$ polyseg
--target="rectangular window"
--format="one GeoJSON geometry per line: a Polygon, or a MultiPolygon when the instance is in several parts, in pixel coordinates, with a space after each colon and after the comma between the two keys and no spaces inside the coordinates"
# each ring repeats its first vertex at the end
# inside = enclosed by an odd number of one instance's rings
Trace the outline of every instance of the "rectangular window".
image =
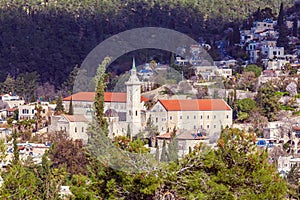
{"type": "Polygon", "coordinates": [[[194,125],[194,129],[196,129],[196,125],[194,125]]]}
{"type": "Polygon", "coordinates": [[[182,116],[180,116],[180,119],[182,119],[182,116]]]}
{"type": "Polygon", "coordinates": [[[172,116],[170,116],[170,120],[172,120],[172,116]]]}
{"type": "Polygon", "coordinates": [[[216,125],[214,125],[214,128],[216,128],[216,125]]]}
{"type": "Polygon", "coordinates": [[[207,125],[207,129],[209,129],[209,125],[207,125]]]}
{"type": "Polygon", "coordinates": [[[214,115],[214,119],[216,119],[216,115],[214,115]]]}
{"type": "Polygon", "coordinates": [[[32,114],[34,114],[34,109],[32,109],[32,114]]]}
{"type": "Polygon", "coordinates": [[[194,116],[194,119],[196,119],[196,116],[194,116]]]}
{"type": "Polygon", "coordinates": [[[200,117],[202,120],[202,115],[200,117]]]}
{"type": "Polygon", "coordinates": [[[226,115],[227,120],[229,117],[229,115],[226,115]]]}
{"type": "Polygon", "coordinates": [[[158,123],[158,118],[156,116],[156,123],[158,123]]]}
{"type": "Polygon", "coordinates": [[[84,127],[82,127],[82,132],[84,132],[84,127]]]}
{"type": "Polygon", "coordinates": [[[208,114],[207,119],[209,119],[209,115],[208,114]]]}
{"type": "Polygon", "coordinates": [[[75,133],[77,133],[77,127],[75,127],[75,133]]]}
{"type": "Polygon", "coordinates": [[[187,116],[187,119],[189,119],[189,116],[187,116]]]}

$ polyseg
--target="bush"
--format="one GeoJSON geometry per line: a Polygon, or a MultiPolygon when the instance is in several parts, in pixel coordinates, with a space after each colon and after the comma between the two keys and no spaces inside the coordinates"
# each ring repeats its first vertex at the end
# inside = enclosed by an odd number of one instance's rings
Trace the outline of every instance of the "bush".
{"type": "Polygon", "coordinates": [[[262,68],[261,68],[254,64],[250,64],[252,65],[248,65],[245,69],[245,72],[254,72],[256,78],[257,78],[261,75],[262,71],[262,68]]]}
{"type": "Polygon", "coordinates": [[[293,112],[293,115],[300,115],[300,110],[293,112]]]}
{"type": "Polygon", "coordinates": [[[280,106],[281,110],[292,111],[296,110],[295,109],[295,108],[288,106],[282,105],[280,106]]]}
{"type": "Polygon", "coordinates": [[[279,92],[275,92],[275,95],[279,97],[285,96],[289,96],[291,94],[288,92],[281,92],[277,91],[279,92]]]}

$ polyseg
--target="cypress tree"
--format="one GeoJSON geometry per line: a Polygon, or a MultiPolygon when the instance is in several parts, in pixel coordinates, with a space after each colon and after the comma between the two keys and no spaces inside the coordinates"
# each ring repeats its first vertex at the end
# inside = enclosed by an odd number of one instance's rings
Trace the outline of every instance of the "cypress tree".
{"type": "Polygon", "coordinates": [[[293,21],[293,36],[296,37],[298,36],[298,20],[296,16],[293,21]]]}
{"type": "Polygon", "coordinates": [[[108,134],[108,124],[105,118],[104,117],[104,94],[106,86],[106,81],[105,83],[106,77],[107,77],[105,73],[106,67],[110,62],[111,61],[110,57],[105,57],[103,61],[99,66],[97,70],[97,73],[95,78],[96,82],[95,96],[94,103],[95,116],[97,124],[102,130],[105,135],[107,136],[108,134]]]}
{"type": "Polygon", "coordinates": [[[166,142],[164,139],[163,143],[161,155],[160,161],[163,162],[167,162],[168,160],[168,156],[166,146],[166,142]]]}
{"type": "Polygon", "coordinates": [[[175,63],[175,56],[173,52],[171,55],[170,62],[170,66],[174,65],[175,63]]]}
{"type": "Polygon", "coordinates": [[[178,143],[176,139],[176,127],[174,127],[172,132],[171,135],[171,140],[169,144],[168,145],[168,150],[169,160],[172,161],[177,161],[178,159],[178,143]]]}
{"type": "Polygon", "coordinates": [[[156,149],[155,156],[155,160],[158,161],[159,161],[159,152],[160,154],[159,149],[159,148],[158,144],[156,149]]]}
{"type": "Polygon", "coordinates": [[[59,94],[56,104],[56,108],[55,109],[56,113],[64,112],[64,106],[63,108],[62,98],[61,94],[59,94]]]}
{"type": "Polygon", "coordinates": [[[13,164],[17,164],[19,161],[19,152],[18,148],[17,143],[18,134],[16,129],[15,129],[12,136],[13,142],[13,164]]]}
{"type": "Polygon", "coordinates": [[[69,115],[73,115],[74,113],[74,111],[72,103],[72,95],[71,97],[69,107],[68,115],[69,113],[69,115]]]}
{"type": "Polygon", "coordinates": [[[277,20],[277,26],[279,27],[283,25],[284,23],[284,12],[283,3],[281,3],[280,8],[280,9],[277,20]]]}
{"type": "Polygon", "coordinates": [[[283,25],[279,27],[279,37],[278,37],[276,46],[279,47],[284,47],[285,51],[288,50],[289,46],[289,40],[287,36],[288,36],[288,30],[286,26],[284,25],[283,25]]]}
{"type": "Polygon", "coordinates": [[[130,125],[128,123],[127,130],[127,137],[131,139],[131,134],[130,125]]]}

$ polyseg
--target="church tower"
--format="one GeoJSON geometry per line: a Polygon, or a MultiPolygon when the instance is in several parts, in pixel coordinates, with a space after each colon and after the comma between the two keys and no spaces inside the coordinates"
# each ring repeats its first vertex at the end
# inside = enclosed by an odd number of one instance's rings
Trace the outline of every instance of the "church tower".
{"type": "Polygon", "coordinates": [[[129,125],[128,127],[130,128],[131,137],[136,136],[139,132],[141,128],[141,83],[137,76],[136,71],[135,60],[133,57],[132,68],[130,72],[130,76],[129,80],[125,83],[127,92],[127,96],[126,111],[127,109],[126,116],[126,120],[129,125]]]}

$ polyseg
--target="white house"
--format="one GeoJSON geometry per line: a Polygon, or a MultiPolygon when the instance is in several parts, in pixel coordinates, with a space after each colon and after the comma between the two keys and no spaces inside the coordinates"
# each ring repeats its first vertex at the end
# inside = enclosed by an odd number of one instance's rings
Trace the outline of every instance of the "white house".
{"type": "Polygon", "coordinates": [[[10,94],[3,94],[1,97],[2,100],[5,101],[13,101],[21,99],[18,97],[20,96],[10,94]]]}
{"type": "Polygon", "coordinates": [[[18,107],[19,113],[18,117],[19,120],[26,119],[26,120],[30,119],[34,119],[35,116],[37,112],[37,111],[36,107],[40,105],[42,108],[41,114],[42,118],[46,118],[53,109],[53,107],[54,103],[51,107],[49,103],[50,102],[36,102],[34,103],[33,103],[25,105],[21,105],[18,107]]]}
{"type": "Polygon", "coordinates": [[[51,123],[48,129],[49,132],[56,131],[64,131],[67,135],[75,140],[76,139],[82,139],[86,144],[88,137],[87,132],[88,124],[88,120],[82,115],[67,115],[65,114],[61,115],[51,116],[51,123]]]}
{"type": "Polygon", "coordinates": [[[268,59],[281,58],[285,58],[284,53],[284,47],[263,47],[262,49],[262,53],[265,54],[268,59]]]}
{"type": "Polygon", "coordinates": [[[286,175],[287,173],[291,171],[291,170],[295,165],[299,167],[300,165],[300,158],[298,158],[291,156],[280,156],[278,159],[277,165],[277,169],[282,175],[286,175]]]}
{"type": "Polygon", "coordinates": [[[261,32],[266,30],[270,30],[274,29],[274,24],[272,20],[266,19],[267,20],[259,21],[255,21],[253,24],[252,31],[255,32],[261,32]]]}

